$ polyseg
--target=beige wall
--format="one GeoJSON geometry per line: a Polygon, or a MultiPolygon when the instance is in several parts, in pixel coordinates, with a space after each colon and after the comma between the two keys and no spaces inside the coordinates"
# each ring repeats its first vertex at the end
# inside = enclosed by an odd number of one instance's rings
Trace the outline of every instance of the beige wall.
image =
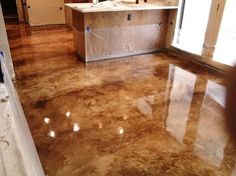
{"type": "Polygon", "coordinates": [[[28,14],[29,22],[30,26],[35,26],[53,24],[65,24],[65,19],[64,4],[64,0],[27,0],[27,6],[28,14]]]}

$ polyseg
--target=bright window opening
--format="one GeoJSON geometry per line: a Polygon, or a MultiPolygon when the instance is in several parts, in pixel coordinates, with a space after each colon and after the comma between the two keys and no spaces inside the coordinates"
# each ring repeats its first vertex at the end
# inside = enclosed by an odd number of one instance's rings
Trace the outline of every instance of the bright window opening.
{"type": "Polygon", "coordinates": [[[173,45],[178,48],[194,54],[201,55],[205,36],[205,34],[207,27],[210,10],[211,6],[212,0],[185,0],[185,4],[183,14],[183,18],[180,17],[179,21],[182,21],[182,24],[176,33],[173,45]]]}
{"type": "Polygon", "coordinates": [[[225,7],[222,21],[220,31],[218,38],[214,55],[213,60],[221,63],[233,66],[235,63],[236,65],[236,20],[233,18],[231,18],[236,16],[236,11],[235,9],[236,5],[236,1],[234,0],[228,0],[226,1],[226,5],[225,7]]]}

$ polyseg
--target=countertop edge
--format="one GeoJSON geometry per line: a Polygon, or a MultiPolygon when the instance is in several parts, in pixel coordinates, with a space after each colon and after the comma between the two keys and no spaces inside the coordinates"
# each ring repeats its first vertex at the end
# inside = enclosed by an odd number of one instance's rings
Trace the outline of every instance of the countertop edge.
{"type": "MultiPolygon", "coordinates": [[[[154,5],[151,7],[124,7],[123,9],[119,8],[116,9],[116,7],[112,8],[108,8],[98,9],[95,7],[96,8],[92,9],[94,7],[92,7],[88,9],[81,9],[84,7],[79,8],[75,7],[77,6],[81,4],[81,5],[83,4],[84,5],[85,3],[66,3],[64,5],[73,9],[82,13],[88,13],[105,12],[111,12],[128,11],[135,11],[152,10],[174,10],[178,9],[178,6],[162,6],[154,5]]],[[[92,3],[86,3],[88,5],[92,5],[92,3]]]]}

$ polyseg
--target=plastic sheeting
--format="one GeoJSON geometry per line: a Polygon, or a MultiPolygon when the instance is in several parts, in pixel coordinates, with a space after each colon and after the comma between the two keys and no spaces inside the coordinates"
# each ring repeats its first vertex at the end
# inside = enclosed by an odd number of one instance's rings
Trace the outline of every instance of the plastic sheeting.
{"type": "Polygon", "coordinates": [[[166,36],[167,30],[168,14],[168,10],[156,10],[136,11],[128,12],[130,11],[118,12],[107,12],[83,13],[73,10],[73,17],[74,41],[78,55],[86,61],[91,61],[111,58],[118,57],[155,52],[165,47],[166,36]]]}

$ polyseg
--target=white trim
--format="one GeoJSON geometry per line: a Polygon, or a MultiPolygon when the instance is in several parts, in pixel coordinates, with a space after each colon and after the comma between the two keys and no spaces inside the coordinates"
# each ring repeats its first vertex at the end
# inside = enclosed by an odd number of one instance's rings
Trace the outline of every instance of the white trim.
{"type": "MultiPolygon", "coordinates": [[[[13,111],[13,118],[11,118],[12,129],[13,127],[14,129],[14,134],[16,138],[16,142],[23,160],[23,164],[25,168],[27,175],[25,176],[45,176],[38,156],[28,125],[22,108],[21,105],[18,95],[12,81],[10,77],[10,75],[4,62],[1,62],[1,65],[4,76],[4,82],[7,89],[10,100],[10,104],[13,111]]],[[[4,58],[0,58],[1,61],[4,58]]]]}

